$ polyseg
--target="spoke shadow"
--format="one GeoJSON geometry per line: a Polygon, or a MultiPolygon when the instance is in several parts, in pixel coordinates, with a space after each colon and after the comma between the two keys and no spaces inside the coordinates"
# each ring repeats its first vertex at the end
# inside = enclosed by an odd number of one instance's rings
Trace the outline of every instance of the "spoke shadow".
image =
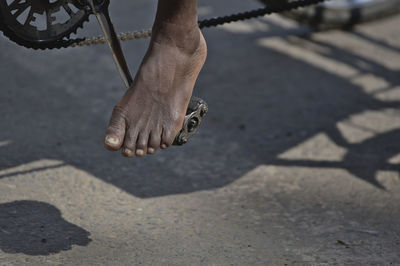
{"type": "MultiPolygon", "coordinates": [[[[400,172],[400,164],[391,164],[389,161],[392,157],[399,154],[400,148],[400,129],[396,129],[378,135],[360,143],[354,144],[347,143],[341,147],[346,147],[348,151],[342,160],[338,162],[319,160],[314,161],[306,160],[300,160],[292,159],[288,160],[282,159],[277,159],[270,163],[277,166],[296,167],[325,168],[330,169],[343,169],[379,188],[385,189],[376,179],[376,175],[378,171],[391,171],[400,172]]],[[[336,135],[335,129],[332,131],[325,131],[328,136],[336,135]]]]}
{"type": "Polygon", "coordinates": [[[34,201],[15,201],[7,203],[0,204],[0,250],[6,253],[21,253],[29,255],[48,255],[71,249],[73,245],[86,246],[92,241],[89,237],[90,233],[79,227],[64,220],[59,210],[55,207],[46,203],[34,201]]]}

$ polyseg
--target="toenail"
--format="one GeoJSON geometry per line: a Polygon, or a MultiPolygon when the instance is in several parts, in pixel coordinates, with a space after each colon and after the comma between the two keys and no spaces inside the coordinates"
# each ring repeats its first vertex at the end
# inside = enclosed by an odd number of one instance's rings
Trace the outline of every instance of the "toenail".
{"type": "Polygon", "coordinates": [[[137,151],[136,149],[136,155],[139,156],[144,156],[144,151],[142,149],[138,149],[137,151]]]}
{"type": "Polygon", "coordinates": [[[119,138],[114,136],[107,136],[106,139],[106,143],[110,145],[118,145],[119,143],[119,138]]]}
{"type": "Polygon", "coordinates": [[[154,154],[155,153],[155,149],[153,148],[148,148],[148,153],[150,154],[154,154]]]}
{"type": "Polygon", "coordinates": [[[128,156],[132,156],[133,155],[133,151],[129,149],[124,149],[123,152],[124,155],[128,156]]]}
{"type": "Polygon", "coordinates": [[[166,149],[168,146],[166,144],[162,144],[161,147],[162,149],[166,149]]]}

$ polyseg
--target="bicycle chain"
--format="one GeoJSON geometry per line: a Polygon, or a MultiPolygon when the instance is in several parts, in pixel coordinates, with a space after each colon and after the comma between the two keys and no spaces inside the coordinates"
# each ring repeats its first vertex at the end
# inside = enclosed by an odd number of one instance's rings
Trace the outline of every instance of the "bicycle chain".
{"type": "MultiPolygon", "coordinates": [[[[296,0],[298,1],[290,2],[279,1],[276,3],[270,4],[264,8],[254,10],[241,13],[234,14],[226,16],[218,17],[213,18],[199,21],[199,28],[205,28],[214,27],[233,22],[241,21],[263,16],[284,11],[288,11],[299,8],[320,3],[326,0],[296,0]]],[[[97,37],[78,39],[70,39],[70,43],[69,47],[88,46],[102,44],[106,43],[106,39],[102,36],[97,37]]],[[[141,39],[151,37],[151,28],[146,30],[142,30],[125,33],[118,34],[118,38],[122,41],[126,41],[130,40],[141,39]]]]}

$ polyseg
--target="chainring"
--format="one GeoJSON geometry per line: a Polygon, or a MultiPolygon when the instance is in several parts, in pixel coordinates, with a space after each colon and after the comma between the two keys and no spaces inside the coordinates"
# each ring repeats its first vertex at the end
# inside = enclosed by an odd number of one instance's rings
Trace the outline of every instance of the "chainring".
{"type": "Polygon", "coordinates": [[[76,33],[77,29],[82,27],[84,22],[88,21],[90,13],[89,9],[79,3],[79,0],[0,0],[0,30],[12,41],[27,48],[40,49],[47,49],[67,47],[71,44],[69,37],[72,33],[76,33]]]}

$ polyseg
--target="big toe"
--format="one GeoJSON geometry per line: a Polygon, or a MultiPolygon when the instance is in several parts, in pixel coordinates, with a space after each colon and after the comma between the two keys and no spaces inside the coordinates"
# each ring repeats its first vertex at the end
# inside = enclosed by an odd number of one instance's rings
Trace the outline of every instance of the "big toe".
{"type": "Polygon", "coordinates": [[[119,108],[115,108],[111,117],[109,126],[108,127],[106,131],[104,142],[106,148],[110,150],[115,151],[120,149],[123,143],[126,128],[125,117],[122,112],[119,108]]]}

